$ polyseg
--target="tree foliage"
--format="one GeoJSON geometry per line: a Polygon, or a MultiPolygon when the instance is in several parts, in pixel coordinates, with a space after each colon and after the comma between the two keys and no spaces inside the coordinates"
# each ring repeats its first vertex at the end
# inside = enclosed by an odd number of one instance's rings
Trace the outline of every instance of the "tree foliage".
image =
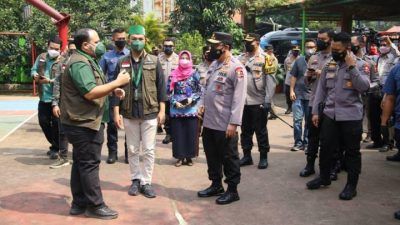
{"type": "Polygon", "coordinates": [[[243,0],[199,0],[195,1],[189,0],[176,0],[176,10],[171,15],[171,22],[179,32],[186,33],[196,30],[204,37],[211,37],[212,32],[219,31],[234,33],[236,41],[240,39],[244,36],[237,36],[242,35],[241,30],[233,21],[232,17],[239,9],[243,2],[243,0]]]}
{"type": "Polygon", "coordinates": [[[185,33],[177,39],[176,44],[175,44],[177,52],[179,52],[183,50],[187,50],[191,52],[194,63],[197,64],[201,62],[202,56],[202,47],[204,46],[205,42],[205,41],[199,32],[196,29],[196,31],[189,33],[185,33]]]}

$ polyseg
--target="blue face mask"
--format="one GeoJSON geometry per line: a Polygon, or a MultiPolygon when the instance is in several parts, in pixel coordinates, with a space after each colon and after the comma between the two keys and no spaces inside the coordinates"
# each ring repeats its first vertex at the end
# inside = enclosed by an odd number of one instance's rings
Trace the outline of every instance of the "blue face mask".
{"type": "Polygon", "coordinates": [[[164,53],[167,55],[171,55],[173,52],[173,47],[164,47],[164,53]]]}

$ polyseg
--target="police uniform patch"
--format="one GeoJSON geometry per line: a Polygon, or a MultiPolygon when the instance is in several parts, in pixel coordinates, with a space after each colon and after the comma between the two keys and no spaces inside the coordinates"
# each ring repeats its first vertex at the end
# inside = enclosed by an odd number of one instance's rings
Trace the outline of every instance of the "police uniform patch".
{"type": "Polygon", "coordinates": [[[243,68],[241,67],[237,67],[235,70],[236,76],[239,78],[243,78],[244,76],[243,68]]]}
{"type": "Polygon", "coordinates": [[[351,81],[346,81],[346,85],[345,83],[346,87],[351,88],[353,87],[353,85],[351,81]]]}
{"type": "Polygon", "coordinates": [[[121,65],[122,68],[127,68],[131,67],[130,63],[128,62],[123,62],[121,65]]]}
{"type": "Polygon", "coordinates": [[[363,67],[363,71],[368,74],[370,74],[370,69],[368,65],[366,64],[364,64],[363,67]]]}

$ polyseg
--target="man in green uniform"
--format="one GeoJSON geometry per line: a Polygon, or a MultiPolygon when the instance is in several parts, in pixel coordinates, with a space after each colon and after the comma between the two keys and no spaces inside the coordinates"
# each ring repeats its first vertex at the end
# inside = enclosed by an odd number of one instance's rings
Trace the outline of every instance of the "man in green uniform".
{"type": "Polygon", "coordinates": [[[91,29],[80,29],[75,35],[74,40],[77,50],[71,57],[61,78],[61,122],[67,136],[68,140],[73,146],[73,163],[71,173],[71,190],[73,198],[70,213],[72,215],[79,215],[85,213],[87,217],[92,217],[102,219],[116,219],[119,213],[107,207],[104,203],[100,186],[99,173],[99,166],[101,159],[101,150],[104,139],[104,123],[108,122],[108,101],[107,96],[119,87],[129,82],[130,78],[129,74],[122,74],[114,81],[107,83],[104,75],[97,61],[103,55],[106,50],[104,44],[101,43],[97,32],[91,29]]]}

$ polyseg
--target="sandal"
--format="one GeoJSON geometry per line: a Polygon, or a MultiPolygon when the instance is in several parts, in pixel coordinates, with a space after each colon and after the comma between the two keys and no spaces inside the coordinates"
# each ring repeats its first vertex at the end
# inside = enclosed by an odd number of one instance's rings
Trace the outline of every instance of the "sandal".
{"type": "Polygon", "coordinates": [[[176,167],[178,167],[182,166],[182,161],[184,160],[179,159],[175,164],[176,167]]]}

